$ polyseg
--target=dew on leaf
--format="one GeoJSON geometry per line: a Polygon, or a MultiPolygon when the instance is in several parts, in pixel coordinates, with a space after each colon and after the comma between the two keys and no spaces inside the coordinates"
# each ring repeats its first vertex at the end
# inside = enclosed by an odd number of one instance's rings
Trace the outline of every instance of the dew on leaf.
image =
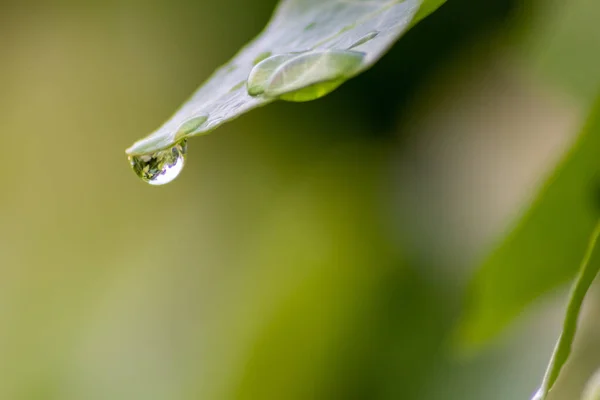
{"type": "Polygon", "coordinates": [[[184,137],[197,129],[203,124],[207,121],[208,117],[207,115],[200,115],[202,116],[195,117],[188,120],[181,125],[178,130],[176,136],[177,139],[184,137]]]}
{"type": "MultiPolygon", "coordinates": [[[[276,10],[270,22],[260,35],[245,47],[206,81],[173,117],[144,139],[138,141],[125,151],[130,155],[152,154],[190,136],[206,133],[241,114],[279,99],[294,101],[305,101],[323,96],[347,80],[373,65],[412,24],[434,10],[434,6],[427,8],[427,12],[416,15],[423,0],[280,0],[281,4],[276,10]],[[342,60],[344,56],[330,55],[342,52],[352,52],[357,60],[357,68],[347,70],[343,67],[322,68],[319,62],[311,62],[321,52],[332,52],[328,57],[342,60]],[[182,134],[178,131],[182,123],[196,115],[212,113],[209,120],[188,134],[182,134]],[[315,71],[304,71],[294,76],[294,64],[287,66],[283,73],[290,77],[281,77],[279,68],[297,58],[315,67],[315,71]],[[361,45],[356,42],[372,30],[385,31],[385,35],[379,34],[376,39],[361,45]],[[242,80],[247,80],[247,89],[237,87],[242,80]],[[356,50],[348,48],[353,42],[356,50]],[[249,96],[243,95],[246,89],[249,96]]],[[[433,0],[439,5],[445,0],[433,0]]]]}
{"type": "Polygon", "coordinates": [[[187,141],[184,139],[171,147],[152,154],[132,155],[128,157],[130,163],[135,173],[144,181],[152,185],[162,185],[170,182],[178,176],[184,167],[186,151],[187,151],[187,141]]]}
{"type": "Polygon", "coordinates": [[[250,96],[256,96],[262,94],[264,91],[265,86],[277,68],[287,61],[295,57],[297,55],[289,54],[281,54],[272,56],[260,62],[252,69],[248,77],[247,91],[250,96]]]}
{"type": "Polygon", "coordinates": [[[330,93],[346,81],[347,80],[344,78],[332,80],[318,83],[293,91],[280,95],[279,99],[292,102],[305,102],[314,100],[324,96],[330,93]]]}
{"type": "Polygon", "coordinates": [[[293,55],[298,55],[303,54],[309,52],[313,50],[312,48],[307,48],[299,50],[298,50],[287,53],[293,55]]]}
{"type": "Polygon", "coordinates": [[[320,50],[297,56],[283,63],[269,77],[264,89],[265,96],[276,97],[290,101],[307,101],[319,98],[331,92],[358,70],[363,61],[365,54],[361,52],[342,50],[320,50]]]}
{"type": "Polygon", "coordinates": [[[366,43],[376,37],[379,33],[379,31],[370,31],[362,37],[355,41],[352,45],[348,47],[349,50],[359,46],[366,43]]]}

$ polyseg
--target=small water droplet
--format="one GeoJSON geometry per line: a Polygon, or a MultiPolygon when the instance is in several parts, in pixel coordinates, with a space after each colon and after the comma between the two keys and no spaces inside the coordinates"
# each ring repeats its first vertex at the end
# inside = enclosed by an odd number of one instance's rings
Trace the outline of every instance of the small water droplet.
{"type": "Polygon", "coordinates": [[[362,37],[355,41],[352,45],[348,47],[348,50],[352,49],[361,45],[371,40],[376,37],[379,33],[379,31],[370,31],[362,37]]]}
{"type": "Polygon", "coordinates": [[[346,81],[345,77],[328,81],[313,84],[306,87],[283,94],[279,96],[279,99],[291,102],[305,102],[314,100],[322,97],[330,93],[346,81]]]}
{"type": "Polygon", "coordinates": [[[250,96],[257,96],[263,93],[266,85],[272,75],[277,68],[287,61],[295,57],[295,55],[289,54],[280,54],[269,57],[258,63],[251,71],[248,77],[247,84],[247,91],[250,96]]]}
{"type": "Polygon", "coordinates": [[[179,128],[176,134],[176,140],[182,139],[186,136],[192,133],[202,125],[208,120],[208,115],[202,115],[200,116],[194,117],[184,122],[179,128]]]}
{"type": "Polygon", "coordinates": [[[303,54],[314,50],[311,48],[304,48],[304,49],[292,51],[287,54],[296,55],[298,55],[303,54]]]}
{"type": "Polygon", "coordinates": [[[253,65],[255,66],[256,65],[262,61],[266,59],[272,55],[272,52],[268,51],[258,54],[256,57],[253,61],[253,65]]]}
{"type": "Polygon", "coordinates": [[[170,182],[176,178],[180,173],[184,166],[185,160],[185,156],[187,149],[187,141],[184,139],[175,145],[167,149],[162,150],[152,154],[132,155],[128,157],[130,163],[135,173],[144,181],[152,185],[162,185],[170,182]]]}
{"type": "Polygon", "coordinates": [[[285,62],[269,75],[267,82],[263,86],[263,91],[266,96],[278,98],[289,101],[307,101],[319,98],[331,92],[358,71],[364,59],[365,53],[355,51],[335,50],[319,50],[297,56],[285,62]]]}

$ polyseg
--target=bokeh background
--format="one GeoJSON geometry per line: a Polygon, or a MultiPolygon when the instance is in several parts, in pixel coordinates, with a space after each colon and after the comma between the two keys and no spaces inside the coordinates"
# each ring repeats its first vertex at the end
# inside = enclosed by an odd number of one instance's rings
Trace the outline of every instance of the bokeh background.
{"type": "MultiPolygon", "coordinates": [[[[0,140],[4,172],[0,194],[0,400],[348,399],[491,400],[528,399],[538,386],[560,328],[568,280],[544,293],[492,341],[467,352],[452,340],[466,308],[465,289],[493,243],[499,242],[575,138],[600,87],[600,3],[596,0],[452,0],[405,35],[378,65],[321,100],[304,104],[276,103],[250,113],[204,137],[190,140],[186,168],[176,181],[164,187],[150,187],[131,173],[123,149],[159,126],[216,67],[224,63],[266,24],[276,0],[97,0],[0,1],[0,140]]],[[[600,295],[590,295],[573,357],[551,400],[576,400],[600,363],[600,295]]]]}

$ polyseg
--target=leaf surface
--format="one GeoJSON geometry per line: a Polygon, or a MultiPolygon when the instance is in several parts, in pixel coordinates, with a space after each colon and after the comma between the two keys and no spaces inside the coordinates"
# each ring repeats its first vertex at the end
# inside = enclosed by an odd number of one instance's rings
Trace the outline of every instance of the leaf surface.
{"type": "Polygon", "coordinates": [[[169,147],[187,137],[204,134],[250,110],[278,99],[294,101],[305,101],[318,98],[330,92],[345,81],[372,66],[406,30],[440,6],[444,0],[282,0],[268,25],[260,35],[246,46],[230,61],[215,72],[169,120],[151,135],[133,144],[126,152],[130,155],[150,154],[169,147]],[[257,80],[248,83],[250,75],[257,80]],[[204,121],[200,124],[189,124],[193,121],[204,121]]]}

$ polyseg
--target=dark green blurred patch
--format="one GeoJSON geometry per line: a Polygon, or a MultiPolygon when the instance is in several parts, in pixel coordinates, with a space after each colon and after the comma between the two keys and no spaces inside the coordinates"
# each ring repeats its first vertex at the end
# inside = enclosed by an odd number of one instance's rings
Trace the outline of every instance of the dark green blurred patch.
{"type": "Polygon", "coordinates": [[[364,113],[369,123],[367,132],[371,134],[387,136],[393,133],[399,120],[410,118],[409,112],[411,101],[435,71],[447,64],[457,52],[493,31],[506,29],[506,25],[510,23],[513,12],[519,3],[519,0],[492,0],[483,2],[467,0],[452,0],[444,4],[436,11],[420,22],[404,36],[378,64],[355,80],[349,82],[332,95],[340,98],[344,102],[343,107],[364,113]]]}
{"type": "MultiPolygon", "coordinates": [[[[279,283],[277,302],[271,304],[273,310],[254,339],[235,398],[294,399],[319,398],[392,399],[418,399],[429,372],[436,365],[443,342],[451,326],[448,304],[437,288],[404,263],[400,249],[394,249],[382,233],[382,222],[378,216],[378,177],[385,152],[363,141],[350,145],[346,144],[325,155],[321,162],[308,164],[304,181],[276,204],[272,204],[272,219],[256,243],[259,264],[277,266],[277,276],[266,277],[279,283]]],[[[250,285],[269,287],[270,283],[259,276],[250,285]]]]}

